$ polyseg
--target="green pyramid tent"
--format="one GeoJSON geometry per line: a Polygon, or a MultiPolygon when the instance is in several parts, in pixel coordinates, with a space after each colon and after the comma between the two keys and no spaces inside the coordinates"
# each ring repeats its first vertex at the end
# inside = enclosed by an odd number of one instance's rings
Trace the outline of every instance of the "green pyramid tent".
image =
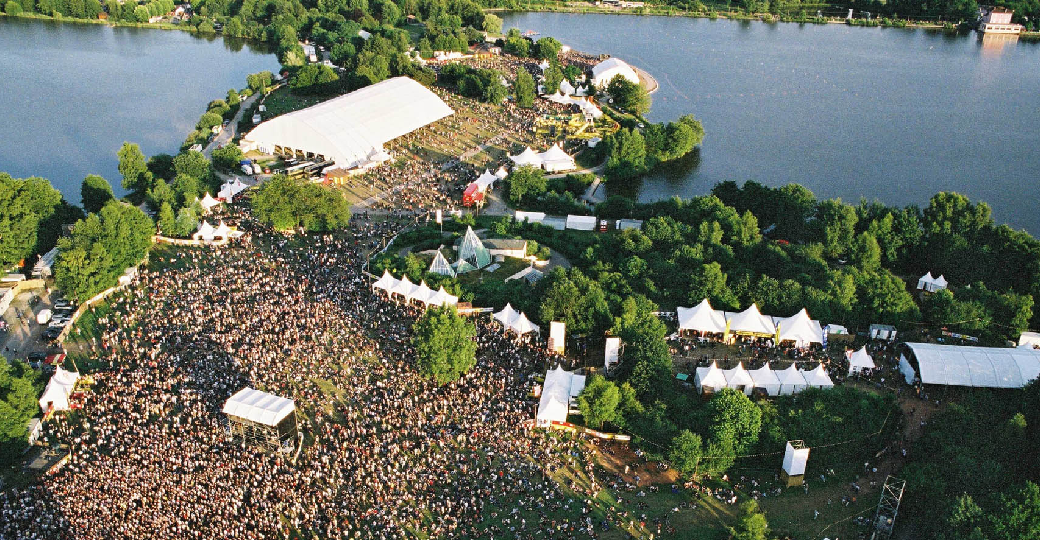
{"type": "Polygon", "coordinates": [[[429,272],[452,277],[457,275],[439,249],[429,269],[429,272]]]}
{"type": "Polygon", "coordinates": [[[483,245],[469,225],[459,248],[458,254],[459,260],[468,262],[478,269],[489,265],[491,261],[491,257],[489,252],[483,245]]]}
{"type": "Polygon", "coordinates": [[[458,259],[460,260],[456,261],[454,271],[455,269],[456,274],[462,274],[473,271],[478,269],[463,259],[458,259]]]}

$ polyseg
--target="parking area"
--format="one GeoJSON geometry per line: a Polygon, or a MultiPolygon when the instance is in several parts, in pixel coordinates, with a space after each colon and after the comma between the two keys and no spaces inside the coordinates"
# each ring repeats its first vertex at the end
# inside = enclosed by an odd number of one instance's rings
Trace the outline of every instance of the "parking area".
{"type": "Polygon", "coordinates": [[[61,362],[57,356],[65,352],[54,340],[69,321],[76,307],[55,293],[49,293],[44,287],[20,291],[14,298],[9,308],[0,318],[0,344],[3,348],[3,355],[9,359],[27,360],[36,369],[45,368],[48,363],[61,362]]]}

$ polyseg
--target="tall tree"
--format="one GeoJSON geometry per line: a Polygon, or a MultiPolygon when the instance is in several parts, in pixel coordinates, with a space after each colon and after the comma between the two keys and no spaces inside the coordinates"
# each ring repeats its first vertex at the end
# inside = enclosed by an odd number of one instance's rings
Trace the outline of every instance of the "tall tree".
{"type": "Polygon", "coordinates": [[[111,186],[106,179],[97,175],[87,175],[84,180],[81,187],[81,199],[85,211],[89,213],[98,212],[108,202],[114,199],[114,194],[111,186]]]}
{"type": "Polygon", "coordinates": [[[514,85],[514,90],[518,106],[525,108],[532,108],[534,103],[535,95],[536,91],[534,79],[525,69],[519,69],[517,75],[514,85]]]}
{"type": "Polygon", "coordinates": [[[457,380],[475,365],[477,344],[474,340],[476,333],[475,326],[457,313],[453,306],[430,308],[413,325],[412,345],[415,349],[417,367],[420,373],[433,380],[440,386],[457,380]]]}
{"type": "Polygon", "coordinates": [[[128,142],[124,142],[117,154],[119,159],[118,169],[123,178],[122,183],[123,188],[130,191],[137,191],[146,189],[151,186],[144,185],[144,176],[148,169],[144,154],[141,152],[140,147],[136,144],[128,142]]]}
{"type": "Polygon", "coordinates": [[[599,375],[593,375],[588,382],[578,397],[578,405],[587,426],[599,428],[606,422],[611,422],[615,420],[621,395],[618,388],[615,384],[599,375]]]}

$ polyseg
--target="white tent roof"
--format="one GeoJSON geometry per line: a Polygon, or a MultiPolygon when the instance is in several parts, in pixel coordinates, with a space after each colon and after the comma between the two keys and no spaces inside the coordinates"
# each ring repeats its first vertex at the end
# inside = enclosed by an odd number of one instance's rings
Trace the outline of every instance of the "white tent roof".
{"type": "Polygon", "coordinates": [[[391,276],[388,270],[384,270],[384,274],[375,282],[372,285],[373,288],[381,289],[385,290],[390,291],[396,286],[397,280],[391,276]]]}
{"type": "Polygon", "coordinates": [[[547,69],[552,65],[547,61],[549,60],[544,60],[537,66],[543,71],[547,69]]]}
{"type": "Polygon", "coordinates": [[[54,411],[67,410],[69,406],[68,398],[72,393],[76,382],[79,378],[79,374],[76,372],[67,371],[59,366],[54,373],[48,383],[43,394],[38,401],[41,411],[46,412],[48,408],[48,405],[52,406],[54,411]]]}
{"type": "Polygon", "coordinates": [[[849,373],[857,372],[863,369],[873,369],[876,367],[870,355],[867,353],[866,346],[863,346],[860,350],[853,352],[849,357],[849,373]]]}
{"type": "Polygon", "coordinates": [[[945,288],[948,286],[948,282],[945,278],[944,275],[940,275],[939,277],[934,279],[933,281],[935,285],[939,288],[945,288]]]}
{"type": "Polygon", "coordinates": [[[768,394],[774,396],[779,394],[781,384],[777,375],[767,362],[762,368],[750,371],[750,374],[756,388],[764,388],[768,394]]]}
{"type": "Polygon", "coordinates": [[[566,228],[569,229],[591,231],[595,229],[597,221],[596,216],[590,216],[568,215],[566,219],[566,228]]]}
{"type": "Polygon", "coordinates": [[[929,270],[925,275],[920,278],[918,282],[917,289],[924,289],[930,284],[934,283],[934,278],[929,270]]]}
{"type": "Polygon", "coordinates": [[[906,343],[913,351],[918,362],[921,381],[926,384],[940,384],[962,386],[1007,388],[1020,388],[1040,375],[1040,351],[1023,348],[1002,348],[959,346],[919,343],[906,343]]]}
{"type": "Polygon", "coordinates": [[[558,143],[551,146],[545,151],[538,155],[543,163],[558,161],[565,161],[573,164],[574,162],[573,158],[562,149],[558,143]]]}
{"type": "Polygon", "coordinates": [[[780,341],[794,341],[799,344],[818,343],[822,343],[823,339],[823,330],[818,321],[815,321],[810,318],[805,307],[800,312],[791,317],[776,320],[779,331],[779,337],[780,341]]]}
{"type": "Polygon", "coordinates": [[[322,155],[343,167],[364,163],[373,152],[380,150],[385,143],[452,114],[452,110],[434,93],[419,83],[407,77],[395,77],[305,109],[276,117],[260,124],[244,137],[262,147],[282,146],[322,155]]]}
{"type": "Polygon", "coordinates": [[[205,197],[199,202],[204,209],[208,210],[213,207],[217,206],[222,203],[210,196],[209,192],[206,192],[205,197]]]}
{"type": "Polygon", "coordinates": [[[425,304],[429,304],[436,293],[428,287],[424,280],[414,288],[411,295],[411,299],[419,301],[425,304]]]}
{"type": "Polygon", "coordinates": [[[214,237],[228,238],[231,232],[231,228],[222,221],[220,221],[218,226],[214,230],[214,237]]]}
{"type": "Polygon", "coordinates": [[[398,281],[390,292],[402,295],[407,299],[411,298],[413,292],[416,287],[405,275],[398,281]]]}
{"type": "Polygon", "coordinates": [[[727,313],[727,318],[729,322],[730,331],[735,332],[742,332],[760,334],[775,334],[776,330],[771,320],[760,313],[756,304],[753,304],[741,313],[727,313]]]}
{"type": "Polygon", "coordinates": [[[801,372],[808,386],[822,388],[830,388],[835,386],[821,363],[814,369],[810,371],[802,370],[801,372]]]}
{"type": "Polygon", "coordinates": [[[677,307],[677,316],[679,323],[679,329],[684,330],[692,330],[704,332],[723,333],[726,328],[725,318],[722,312],[714,310],[707,299],[703,299],[701,303],[692,308],[681,307],[677,307]]]}
{"type": "Polygon", "coordinates": [[[741,361],[736,367],[728,370],[723,370],[727,385],[727,387],[736,389],[740,386],[745,387],[744,391],[749,394],[755,382],[750,374],[743,366],[741,361]]]}
{"type": "Polygon", "coordinates": [[[509,174],[505,167],[506,166],[500,166],[496,171],[494,174],[497,178],[502,179],[506,178],[509,174]]]}
{"type": "Polygon", "coordinates": [[[535,153],[530,147],[526,147],[524,151],[514,156],[509,156],[509,159],[513,161],[517,166],[523,166],[528,165],[538,167],[541,165],[541,160],[539,154],[535,153]]]}
{"type": "Polygon", "coordinates": [[[197,231],[193,237],[200,238],[206,240],[211,240],[215,237],[215,233],[216,229],[209,224],[206,220],[203,220],[197,231]]]}
{"type": "Polygon", "coordinates": [[[780,393],[786,395],[798,392],[804,389],[807,385],[805,378],[797,368],[793,363],[787,369],[774,371],[781,384],[780,393]]]}
{"type": "Polygon", "coordinates": [[[533,331],[538,331],[538,327],[529,321],[525,314],[521,312],[513,319],[509,325],[509,327],[519,335],[523,335],[533,331]]]}
{"type": "Polygon", "coordinates": [[[1040,346],[1040,333],[1032,332],[1022,332],[1019,339],[1018,343],[1020,347],[1024,346],[1032,348],[1036,346],[1040,346]]]}
{"type": "Polygon", "coordinates": [[[482,175],[477,178],[474,183],[476,183],[481,191],[488,189],[489,187],[493,187],[494,183],[499,179],[496,175],[491,173],[489,170],[485,169],[482,175]]]}
{"type": "Polygon", "coordinates": [[[503,310],[493,314],[493,318],[507,327],[509,327],[512,322],[519,314],[516,310],[513,309],[509,303],[507,303],[503,310]]]}
{"type": "Polygon", "coordinates": [[[570,83],[566,78],[560,83],[559,88],[560,92],[566,95],[571,95],[575,93],[576,89],[570,83]]]}
{"type": "Polygon", "coordinates": [[[723,370],[719,369],[716,362],[712,362],[711,366],[705,367],[697,367],[695,374],[695,383],[698,389],[703,389],[704,386],[717,390],[727,387],[727,382],[723,370]]]}
{"type": "Polygon", "coordinates": [[[293,412],[295,408],[293,400],[285,398],[250,388],[244,388],[228,399],[223,408],[223,412],[230,416],[234,416],[265,425],[274,426],[293,412]]]}
{"type": "Polygon", "coordinates": [[[631,66],[619,58],[610,58],[597,64],[592,68],[593,82],[596,86],[600,86],[608,84],[616,75],[621,75],[630,81],[638,84],[639,80],[638,76],[631,66]]]}
{"type": "Polygon", "coordinates": [[[561,422],[566,421],[571,399],[578,396],[585,386],[586,377],[565,370],[559,366],[546,372],[545,381],[543,385],[536,418],[541,421],[556,421],[561,422]]]}
{"type": "Polygon", "coordinates": [[[457,305],[458,301],[458,297],[447,293],[442,285],[432,298],[430,304],[439,306],[448,305],[457,305]]]}

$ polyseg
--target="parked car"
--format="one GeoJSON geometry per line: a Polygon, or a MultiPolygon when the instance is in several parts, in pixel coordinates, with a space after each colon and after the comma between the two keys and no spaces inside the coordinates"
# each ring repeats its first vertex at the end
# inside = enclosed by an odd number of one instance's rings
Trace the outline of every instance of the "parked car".
{"type": "Polygon", "coordinates": [[[63,299],[59,299],[54,302],[54,308],[59,309],[63,309],[67,308],[71,309],[73,307],[72,303],[67,300],[63,299]]]}
{"type": "Polygon", "coordinates": [[[27,354],[27,360],[31,368],[38,370],[42,368],[43,364],[47,357],[46,353],[40,352],[35,352],[27,354]]]}
{"type": "Polygon", "coordinates": [[[48,327],[41,335],[41,340],[49,342],[55,340],[62,333],[62,328],[58,327],[48,327]]]}
{"type": "Polygon", "coordinates": [[[58,328],[60,329],[65,327],[68,321],[69,320],[54,319],[49,323],[48,328],[58,328]]]}

